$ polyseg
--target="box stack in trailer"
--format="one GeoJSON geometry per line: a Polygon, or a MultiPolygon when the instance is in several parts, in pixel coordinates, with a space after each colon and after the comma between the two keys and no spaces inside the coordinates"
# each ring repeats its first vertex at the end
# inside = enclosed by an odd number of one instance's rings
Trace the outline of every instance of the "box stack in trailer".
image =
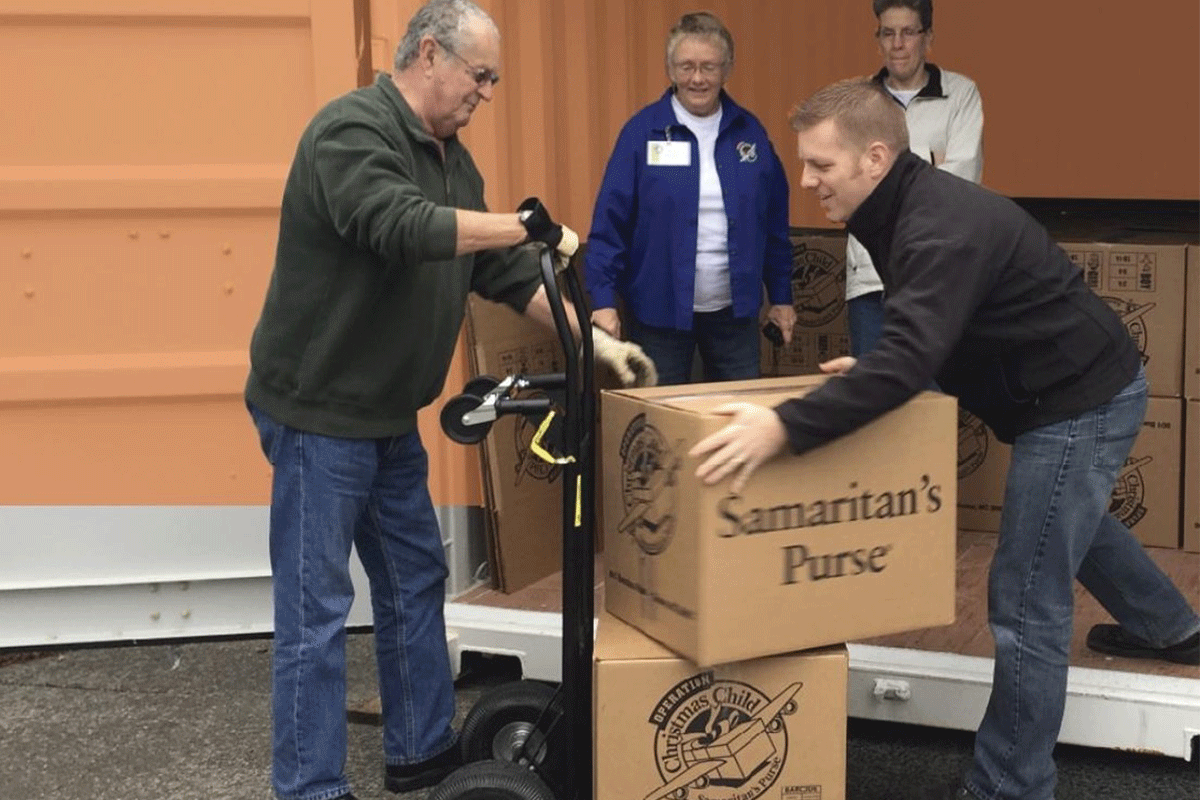
{"type": "MultiPolygon", "coordinates": [[[[1114,487],[1110,509],[1146,546],[1176,548],[1181,547],[1181,493],[1187,479],[1180,480],[1183,466],[1184,396],[1185,386],[1196,382],[1194,366],[1185,381],[1185,339],[1195,352],[1195,325],[1185,327],[1185,295],[1195,291],[1196,247],[1185,244],[1186,235],[1144,233],[1129,241],[1112,233],[1109,238],[1122,241],[1073,241],[1065,234],[1061,246],[1083,272],[1086,283],[1119,314],[1139,348],[1150,389],[1150,396],[1143,428],[1114,487]]],[[[968,531],[998,532],[1010,447],[1000,442],[972,415],[961,411],[959,438],[959,525],[968,531]]]]}
{"type": "MultiPolygon", "coordinates": [[[[791,343],[777,346],[763,336],[760,345],[762,375],[766,377],[813,374],[819,372],[818,365],[823,361],[851,353],[845,292],[846,277],[845,266],[847,237],[844,233],[834,230],[792,228],[790,236],[793,256],[792,285],[796,320],[791,343]]],[[[765,303],[763,311],[763,323],[768,307],[765,303]]]]}
{"type": "Polygon", "coordinates": [[[1182,473],[1184,489],[1184,506],[1182,526],[1182,547],[1189,552],[1200,552],[1200,246],[1190,245],[1187,249],[1187,296],[1185,313],[1184,394],[1186,400],[1184,462],[1182,473]]]}

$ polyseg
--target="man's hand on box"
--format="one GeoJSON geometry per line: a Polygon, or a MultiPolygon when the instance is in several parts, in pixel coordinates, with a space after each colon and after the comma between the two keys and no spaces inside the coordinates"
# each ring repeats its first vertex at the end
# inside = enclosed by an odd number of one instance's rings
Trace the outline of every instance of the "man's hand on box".
{"type": "Polygon", "coordinates": [[[792,340],[793,332],[796,321],[796,315],[794,307],[790,304],[784,305],[773,305],[769,308],[767,316],[768,320],[776,325],[782,333],[784,344],[790,344],[792,340]]]}
{"type": "Polygon", "coordinates": [[[852,356],[840,356],[818,364],[820,371],[826,374],[837,375],[843,374],[849,371],[856,365],[857,359],[852,356]]]}
{"type": "Polygon", "coordinates": [[[593,325],[592,329],[593,345],[595,359],[608,365],[624,386],[654,386],[657,382],[657,373],[654,363],[636,344],[614,338],[602,329],[593,325]]]}
{"type": "Polygon", "coordinates": [[[689,452],[690,457],[706,458],[697,469],[695,475],[709,485],[717,483],[733,473],[734,478],[731,488],[733,492],[740,493],[751,475],[761,465],[783,451],[787,443],[787,433],[782,421],[773,409],[745,402],[727,404],[715,409],[715,413],[732,416],[729,424],[697,443],[689,452]]]}

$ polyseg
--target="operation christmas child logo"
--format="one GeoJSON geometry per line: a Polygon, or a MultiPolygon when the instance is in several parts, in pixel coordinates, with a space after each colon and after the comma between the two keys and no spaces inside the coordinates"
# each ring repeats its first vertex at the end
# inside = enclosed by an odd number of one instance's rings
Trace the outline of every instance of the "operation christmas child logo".
{"type": "Polygon", "coordinates": [[[795,699],[803,684],[795,681],[772,698],[745,682],[716,679],[713,672],[704,672],[685,679],[670,689],[659,702],[647,721],[655,727],[654,754],[662,784],[645,796],[644,800],[751,800],[762,796],[776,782],[786,761],[788,752],[788,734],[785,718],[795,713],[798,705],[795,699]]]}

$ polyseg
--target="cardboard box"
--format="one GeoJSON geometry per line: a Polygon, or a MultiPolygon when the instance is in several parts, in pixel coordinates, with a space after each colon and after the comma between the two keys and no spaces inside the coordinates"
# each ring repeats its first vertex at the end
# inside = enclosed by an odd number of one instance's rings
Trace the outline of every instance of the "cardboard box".
{"type": "Polygon", "coordinates": [[[953,622],[955,595],[955,399],[929,391],[855,432],[800,456],[784,455],[760,467],[741,495],[731,493],[728,481],[706,487],[693,475],[698,462],[686,454],[692,445],[727,422],[711,410],[734,399],[770,406],[818,387],[823,377],[799,377],[604,392],[603,435],[604,524],[607,610],[702,666],[746,659],[953,622]]]}
{"type": "MultiPolygon", "coordinates": [[[[1150,397],[1142,429],[1126,462],[1116,479],[1109,510],[1128,527],[1142,543],[1148,546],[1175,548],[1179,546],[1179,529],[1182,400],[1174,398],[1150,397]]],[[[959,432],[959,475],[958,498],[959,526],[966,530],[998,532],[1008,469],[1011,459],[1011,447],[999,442],[980,420],[966,411],[960,411],[959,432]]]]}
{"type": "Polygon", "coordinates": [[[1182,462],[1182,401],[1174,398],[1150,397],[1142,429],[1126,462],[1116,479],[1109,510],[1128,527],[1143,544],[1155,547],[1178,548],[1180,544],[1180,470],[1182,462]]]}
{"type": "Polygon", "coordinates": [[[1200,246],[1190,245],[1187,249],[1187,294],[1185,314],[1185,327],[1184,396],[1190,399],[1200,399],[1200,246]]]}
{"type": "Polygon", "coordinates": [[[958,421],[958,527],[963,530],[993,532],[998,532],[1008,470],[1011,459],[1011,446],[1000,442],[980,419],[960,407],[958,421]]]}
{"type": "MultiPolygon", "coordinates": [[[[792,228],[793,266],[793,301],[797,318],[791,344],[777,347],[763,337],[761,341],[761,371],[764,376],[815,374],[821,362],[838,356],[851,354],[845,295],[846,270],[845,263],[847,236],[834,231],[819,232],[792,228]]],[[[767,315],[764,306],[763,321],[767,315]]]]}
{"type": "Polygon", "coordinates": [[[1116,311],[1139,347],[1152,395],[1164,397],[1180,397],[1183,389],[1183,331],[1186,266],[1186,248],[1183,244],[1089,243],[1061,242],[1072,261],[1082,267],[1087,284],[1116,311]]]}
{"type": "Polygon", "coordinates": [[[663,797],[714,800],[842,800],[845,796],[846,772],[847,654],[844,646],[765,658],[704,670],[682,659],[611,616],[601,614],[595,647],[594,690],[594,800],[658,800],[663,797]]]}
{"type": "Polygon", "coordinates": [[[1200,400],[1189,400],[1186,404],[1184,463],[1182,471],[1184,490],[1184,497],[1182,531],[1182,548],[1190,552],[1200,552],[1200,400]]]}
{"type": "MultiPolygon", "coordinates": [[[[529,445],[541,420],[510,414],[497,419],[481,447],[489,562],[496,589],[511,593],[562,569],[562,467],[544,462],[532,453],[529,445]]],[[[505,306],[471,295],[468,302],[468,326],[473,373],[501,379],[512,374],[541,374],[565,370],[565,359],[555,333],[505,306]]],[[[546,396],[541,390],[521,395],[525,397],[546,396]]],[[[556,397],[556,404],[561,408],[562,396],[556,397]]]]}

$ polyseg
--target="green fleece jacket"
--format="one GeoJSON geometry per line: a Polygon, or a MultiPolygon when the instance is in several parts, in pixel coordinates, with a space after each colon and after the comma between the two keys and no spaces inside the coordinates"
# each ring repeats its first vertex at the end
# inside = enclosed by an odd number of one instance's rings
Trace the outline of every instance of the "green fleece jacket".
{"type": "Polygon", "coordinates": [[[388,76],[380,74],[374,84],[337,98],[321,110],[303,133],[284,191],[275,264],[261,317],[252,337],[246,399],[277,421],[298,429],[335,437],[372,438],[401,435],[416,429],[416,412],[440,395],[459,332],[470,290],[522,311],[541,284],[536,254],[528,248],[493,250],[457,257],[455,208],[485,210],[483,181],[467,150],[455,137],[445,141],[445,158],[388,76]]]}

